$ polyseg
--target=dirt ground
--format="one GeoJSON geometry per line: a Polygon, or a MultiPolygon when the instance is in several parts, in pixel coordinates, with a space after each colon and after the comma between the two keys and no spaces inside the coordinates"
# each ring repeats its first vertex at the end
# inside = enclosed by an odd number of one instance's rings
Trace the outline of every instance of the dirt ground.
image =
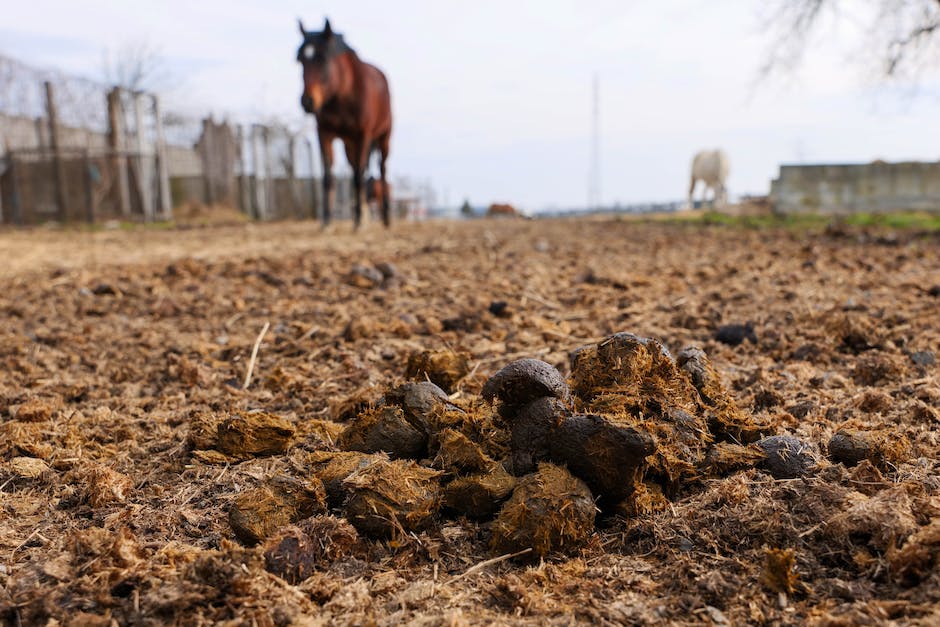
{"type": "Polygon", "coordinates": [[[458,625],[473,624],[939,624],[940,620],[940,272],[940,233],[838,227],[770,229],[609,219],[505,220],[396,224],[390,233],[374,226],[355,236],[343,225],[324,235],[314,223],[244,224],[172,230],[0,231],[0,621],[4,624],[458,625]],[[702,435],[711,465],[696,467],[657,501],[599,516],[577,549],[522,562],[490,548],[494,522],[440,511],[422,529],[375,538],[348,525],[343,502],[316,513],[275,506],[272,510],[316,545],[299,571],[272,564],[271,545],[248,546],[234,532],[232,511],[275,478],[309,486],[323,478],[312,461],[336,449],[338,430],[407,377],[410,355],[447,349],[468,356],[466,374],[447,391],[454,406],[495,414],[479,397],[487,379],[516,358],[538,358],[570,377],[572,350],[623,331],[660,339],[674,355],[687,345],[703,348],[737,407],[777,435],[793,435],[808,446],[814,464],[796,478],[777,478],[765,465],[715,463],[719,442],[702,435]],[[277,423],[283,446],[240,454],[220,446],[212,421],[258,415],[277,423]],[[859,459],[835,458],[832,435],[849,430],[869,439],[859,459]],[[752,337],[735,346],[715,338],[725,324],[753,324],[752,337]]]}

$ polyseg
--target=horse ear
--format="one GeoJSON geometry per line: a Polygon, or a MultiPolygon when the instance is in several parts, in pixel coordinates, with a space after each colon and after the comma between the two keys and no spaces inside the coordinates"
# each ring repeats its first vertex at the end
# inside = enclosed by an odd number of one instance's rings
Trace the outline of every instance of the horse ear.
{"type": "Polygon", "coordinates": [[[323,32],[326,36],[332,35],[333,32],[328,18],[326,18],[324,27],[323,32]]]}
{"type": "Polygon", "coordinates": [[[302,35],[302,36],[306,38],[307,34],[301,19],[299,17],[298,19],[298,23],[299,29],[302,35]]]}

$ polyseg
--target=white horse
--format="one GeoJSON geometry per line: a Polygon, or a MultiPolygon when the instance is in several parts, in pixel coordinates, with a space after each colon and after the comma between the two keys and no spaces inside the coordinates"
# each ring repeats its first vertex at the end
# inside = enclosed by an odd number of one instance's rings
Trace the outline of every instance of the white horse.
{"type": "Polygon", "coordinates": [[[702,199],[704,205],[709,188],[713,191],[713,204],[716,208],[724,206],[727,201],[727,191],[725,183],[729,172],[729,160],[727,154],[720,149],[699,151],[692,160],[691,173],[691,180],[688,200],[689,208],[694,208],[693,195],[697,182],[701,180],[704,184],[702,199]]]}

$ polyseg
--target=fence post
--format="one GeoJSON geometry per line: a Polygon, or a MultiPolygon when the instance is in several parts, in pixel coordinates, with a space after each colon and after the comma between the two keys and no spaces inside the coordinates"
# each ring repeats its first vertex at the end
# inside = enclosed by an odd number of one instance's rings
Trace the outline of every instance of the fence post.
{"type": "Polygon", "coordinates": [[[5,143],[1,137],[0,139],[0,225],[2,225],[4,221],[3,208],[3,176],[6,171],[6,163],[7,159],[6,154],[5,143]]]}
{"type": "Polygon", "coordinates": [[[115,87],[107,95],[109,123],[109,145],[112,155],[112,162],[118,184],[119,197],[118,199],[121,215],[126,217],[130,215],[131,210],[127,160],[124,153],[125,141],[123,107],[121,99],[121,91],[120,87],[115,87]]]}
{"type": "Polygon", "coordinates": [[[153,221],[154,213],[152,186],[153,181],[151,169],[147,167],[147,156],[144,122],[143,93],[137,91],[134,95],[135,115],[135,129],[136,135],[138,171],[138,186],[144,218],[147,223],[153,221]]]}
{"type": "Polygon", "coordinates": [[[288,157],[286,164],[287,186],[291,204],[291,218],[298,218],[301,204],[297,187],[296,166],[297,162],[296,158],[297,138],[297,134],[291,134],[289,138],[288,157]]]}
{"type": "Polygon", "coordinates": [[[86,218],[89,223],[94,223],[96,210],[93,188],[94,181],[92,179],[92,165],[89,150],[86,148],[82,150],[82,160],[84,188],[86,207],[86,218]]]}
{"type": "Polygon", "coordinates": [[[309,165],[310,181],[310,197],[311,219],[316,220],[320,211],[319,194],[320,189],[316,177],[316,168],[314,148],[313,143],[309,136],[305,136],[305,142],[307,149],[307,153],[309,165]]]}
{"type": "Polygon", "coordinates": [[[164,220],[172,220],[172,201],[169,180],[167,156],[160,104],[158,96],[153,94],[153,111],[155,119],[156,143],[156,167],[158,176],[159,204],[160,212],[164,220]]]}
{"type": "MultiPolygon", "coordinates": [[[[254,190],[256,210],[256,218],[262,220],[266,218],[267,211],[265,193],[265,180],[267,172],[262,176],[260,152],[258,143],[259,133],[262,127],[256,124],[251,126],[251,138],[252,154],[254,166],[254,179],[255,181],[254,190]]],[[[266,170],[267,164],[264,165],[266,170]]]]}
{"type": "Polygon", "coordinates": [[[19,226],[23,226],[23,218],[21,200],[19,194],[19,188],[16,176],[17,176],[15,155],[11,153],[9,156],[9,170],[11,185],[10,193],[12,208],[12,217],[15,224],[19,226]]]}
{"type": "Polygon", "coordinates": [[[201,119],[201,127],[199,139],[197,141],[196,146],[201,166],[203,193],[202,197],[204,205],[211,205],[213,201],[212,194],[211,179],[209,171],[209,154],[213,148],[211,145],[211,139],[208,132],[208,118],[201,119]]]}
{"type": "Polygon", "coordinates": [[[42,117],[36,117],[34,121],[35,126],[36,138],[36,147],[40,149],[44,148],[46,146],[45,135],[44,127],[45,127],[44,121],[42,117]]]}
{"type": "Polygon", "coordinates": [[[49,129],[51,148],[53,152],[54,170],[54,181],[57,210],[59,220],[64,222],[67,214],[66,208],[65,177],[61,149],[61,139],[59,135],[59,128],[53,88],[51,81],[46,81],[44,85],[46,98],[46,107],[49,129]]]}
{"type": "Polygon", "coordinates": [[[253,216],[253,211],[251,203],[249,180],[247,169],[247,160],[246,155],[244,125],[238,125],[236,131],[238,147],[239,180],[240,202],[240,208],[242,212],[249,216],[253,216]]]}
{"type": "Polygon", "coordinates": [[[265,166],[265,219],[270,219],[272,210],[276,200],[274,168],[272,166],[272,161],[270,147],[270,138],[271,128],[266,125],[262,127],[263,155],[265,166]]]}

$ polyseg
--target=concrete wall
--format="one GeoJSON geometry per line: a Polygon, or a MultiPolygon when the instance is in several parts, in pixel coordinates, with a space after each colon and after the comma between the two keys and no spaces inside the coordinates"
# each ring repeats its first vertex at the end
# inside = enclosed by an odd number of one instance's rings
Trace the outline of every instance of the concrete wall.
{"type": "Polygon", "coordinates": [[[778,179],[772,180],[770,198],[776,213],[802,213],[840,214],[860,212],[885,212],[899,210],[915,210],[940,211],[940,162],[912,162],[890,163],[878,161],[868,164],[840,165],[782,165],[778,179]]]}

